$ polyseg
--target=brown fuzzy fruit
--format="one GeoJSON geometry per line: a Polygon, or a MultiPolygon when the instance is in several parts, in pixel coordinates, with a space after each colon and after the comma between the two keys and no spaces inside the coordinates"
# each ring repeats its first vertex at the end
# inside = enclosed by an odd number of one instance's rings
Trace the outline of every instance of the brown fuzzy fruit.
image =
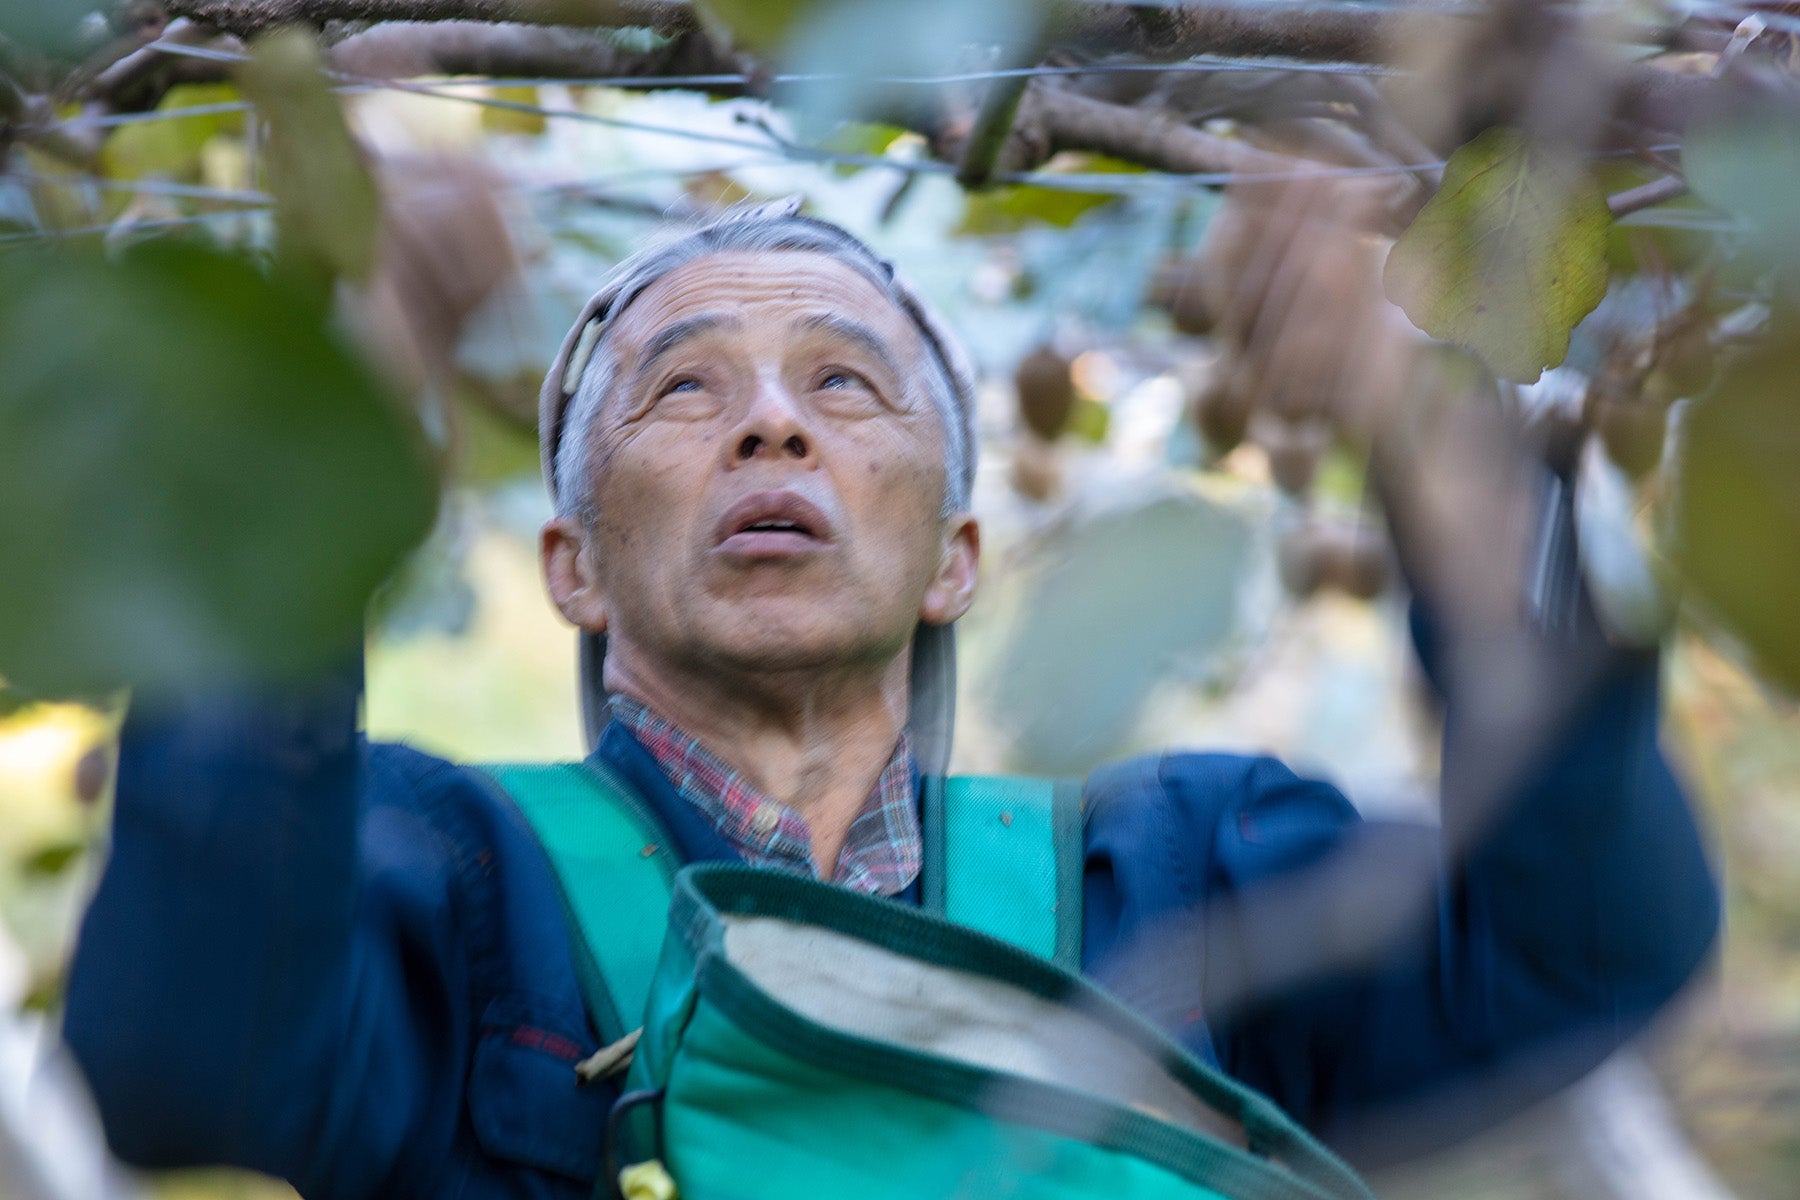
{"type": "Polygon", "coordinates": [[[1070,372],[1070,361],[1046,343],[1029,352],[1019,363],[1015,375],[1020,416],[1026,427],[1045,440],[1054,440],[1066,430],[1075,405],[1076,395],[1070,372]]]}
{"type": "Polygon", "coordinates": [[[1709,388],[1717,370],[1719,357],[1703,326],[1696,326],[1658,347],[1659,373],[1666,377],[1669,393],[1676,397],[1693,397],[1701,394],[1709,388]]]}
{"type": "Polygon", "coordinates": [[[1610,459],[1632,480],[1643,478],[1659,465],[1663,456],[1667,419],[1665,409],[1641,399],[1634,402],[1608,403],[1600,409],[1597,422],[1600,436],[1610,459]]]}
{"type": "Polygon", "coordinates": [[[1272,479],[1280,490],[1289,495],[1303,496],[1310,490],[1318,469],[1322,448],[1313,440],[1285,430],[1266,438],[1264,445],[1272,479]]]}
{"type": "Polygon", "coordinates": [[[1304,599],[1314,594],[1325,581],[1326,573],[1325,549],[1315,527],[1308,523],[1299,523],[1285,528],[1279,536],[1276,553],[1278,574],[1285,590],[1296,599],[1304,599]]]}
{"type": "Polygon", "coordinates": [[[1153,279],[1149,298],[1152,304],[1168,313],[1176,330],[1182,333],[1197,336],[1211,334],[1216,324],[1217,316],[1211,305],[1207,294],[1204,268],[1193,259],[1175,259],[1160,265],[1153,279]]]}
{"type": "Polygon", "coordinates": [[[1266,215],[1241,198],[1229,197],[1209,222],[1194,255],[1195,269],[1190,278],[1214,323],[1223,323],[1240,335],[1253,327],[1267,282],[1260,277],[1267,274],[1271,249],[1278,248],[1262,241],[1266,215]],[[1263,267],[1255,283],[1249,279],[1260,263],[1263,267]]]}
{"type": "Polygon", "coordinates": [[[1383,537],[1371,528],[1358,524],[1331,529],[1324,539],[1325,582],[1358,599],[1373,600],[1387,588],[1391,573],[1390,557],[1383,537]]]}
{"type": "Polygon", "coordinates": [[[1601,439],[1609,458],[1631,479],[1641,478],[1659,465],[1662,457],[1667,416],[1665,407],[1644,394],[1643,382],[1612,373],[1601,373],[1591,381],[1587,398],[1586,415],[1601,439]]]}
{"type": "Polygon", "coordinates": [[[1192,399],[1190,405],[1193,418],[1208,447],[1214,454],[1223,455],[1237,446],[1244,438],[1250,415],[1249,396],[1236,386],[1230,372],[1218,371],[1192,399]]]}
{"type": "Polygon", "coordinates": [[[1054,498],[1061,488],[1062,473],[1061,464],[1055,446],[1030,434],[1017,439],[1011,466],[1010,479],[1015,492],[1028,499],[1042,503],[1054,498]]]}

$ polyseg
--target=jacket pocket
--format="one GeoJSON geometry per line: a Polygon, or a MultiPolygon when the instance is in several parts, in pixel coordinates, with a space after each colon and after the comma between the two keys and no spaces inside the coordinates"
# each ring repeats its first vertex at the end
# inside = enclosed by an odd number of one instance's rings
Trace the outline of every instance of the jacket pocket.
{"type": "Polygon", "coordinates": [[[602,1083],[580,1087],[573,1067],[596,1048],[587,1031],[544,1002],[518,996],[502,996],[487,1007],[474,1057],[469,1088],[469,1108],[476,1140],[486,1154],[496,1158],[545,1170],[586,1183],[595,1179],[601,1170],[605,1119],[617,1089],[602,1083]]]}

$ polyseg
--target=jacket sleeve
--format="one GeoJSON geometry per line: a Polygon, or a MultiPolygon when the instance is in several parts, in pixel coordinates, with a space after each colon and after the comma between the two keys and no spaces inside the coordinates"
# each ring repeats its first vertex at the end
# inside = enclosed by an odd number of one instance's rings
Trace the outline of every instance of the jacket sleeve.
{"type": "MultiPolygon", "coordinates": [[[[1461,855],[1446,857],[1436,830],[1390,822],[1360,822],[1331,785],[1300,779],[1272,760],[1248,760],[1233,796],[1210,832],[1206,993],[1222,1064],[1335,1142],[1369,1162],[1410,1154],[1465,1134],[1571,1081],[1625,1041],[1677,992],[1707,954],[1717,932],[1721,904],[1688,803],[1659,750],[1657,665],[1653,654],[1618,654],[1582,712],[1461,855]]],[[[1176,802],[1195,807],[1177,772],[1169,784],[1176,802]]]]}
{"type": "Polygon", "coordinates": [[[465,954],[456,933],[454,852],[409,802],[420,782],[366,750],[355,732],[359,682],[347,676],[280,699],[243,693],[201,701],[135,703],[124,728],[110,858],[80,933],[66,1009],[66,1037],[89,1077],[111,1144],[124,1159],[142,1166],[230,1163],[288,1178],[306,1194],[393,1195],[395,1179],[428,1180],[447,1157],[469,1042],[465,954]]]}

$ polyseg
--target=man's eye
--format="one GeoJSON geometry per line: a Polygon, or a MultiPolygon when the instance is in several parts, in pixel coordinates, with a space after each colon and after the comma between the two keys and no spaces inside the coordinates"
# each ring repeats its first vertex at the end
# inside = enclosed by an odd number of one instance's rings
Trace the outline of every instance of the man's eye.
{"type": "Polygon", "coordinates": [[[701,390],[702,385],[698,379],[691,377],[678,377],[668,382],[661,390],[660,395],[666,395],[685,392],[695,392],[701,390]]]}
{"type": "Polygon", "coordinates": [[[818,386],[825,390],[839,390],[857,387],[867,387],[866,383],[860,376],[848,371],[836,370],[829,370],[821,375],[818,386]]]}

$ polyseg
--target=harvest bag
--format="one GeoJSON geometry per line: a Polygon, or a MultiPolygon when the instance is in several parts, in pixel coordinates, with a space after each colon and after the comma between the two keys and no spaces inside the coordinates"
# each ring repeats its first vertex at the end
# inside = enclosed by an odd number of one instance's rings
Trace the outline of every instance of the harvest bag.
{"type": "Polygon", "coordinates": [[[629,1159],[660,1158],[687,1200],[819,1196],[903,1200],[932,1197],[1154,1200],[1317,1200],[1368,1196],[1353,1174],[1265,1100],[1207,1068],[1099,990],[1046,961],[988,936],[906,907],[788,875],[737,866],[690,867],[677,878],[666,939],[631,1075],[625,1130],[629,1159]]]}
{"type": "Polygon", "coordinates": [[[658,1160],[686,1200],[847,1197],[869,1200],[1014,1197],[1030,1200],[1367,1200],[1369,1193],[1352,1172],[1265,1099],[1204,1064],[1074,971],[1080,948],[1065,931],[1079,926],[1079,789],[1030,780],[933,780],[925,799],[927,907],[970,913],[999,937],[936,914],[786,874],[721,863],[686,868],[668,885],[669,857],[642,803],[591,764],[491,769],[531,819],[562,881],[584,975],[607,990],[602,1036],[614,1039],[638,1026],[619,1017],[634,1005],[643,1025],[623,1098],[615,1109],[598,1196],[615,1194],[619,1165],[658,1160]],[[621,901],[632,910],[660,905],[668,917],[652,979],[643,976],[642,931],[620,930],[621,901]],[[612,868],[627,878],[575,874],[564,823],[578,827],[586,869],[612,868]],[[984,908],[955,898],[982,876],[1006,902],[984,908]],[[583,920],[583,891],[606,905],[612,921],[583,920]],[[614,966],[630,966],[637,979],[613,978],[614,966]]]}

